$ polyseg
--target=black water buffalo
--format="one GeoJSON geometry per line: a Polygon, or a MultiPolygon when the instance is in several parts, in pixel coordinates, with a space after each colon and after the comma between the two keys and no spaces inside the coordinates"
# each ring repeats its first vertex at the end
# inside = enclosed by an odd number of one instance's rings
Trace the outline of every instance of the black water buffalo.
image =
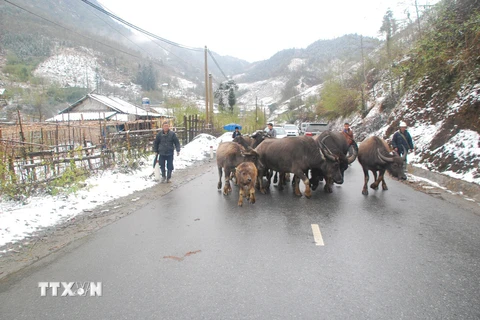
{"type": "Polygon", "coordinates": [[[266,132],[259,130],[250,135],[250,136],[245,135],[243,136],[238,136],[233,139],[233,141],[238,143],[240,144],[247,150],[251,148],[254,149],[267,138],[267,136],[266,132]]]}
{"type": "Polygon", "coordinates": [[[225,174],[225,185],[223,190],[224,196],[230,193],[232,189],[230,183],[231,173],[234,172],[236,166],[243,162],[252,162],[258,167],[262,167],[261,163],[259,162],[258,155],[253,149],[246,151],[244,147],[237,143],[233,142],[222,142],[217,149],[217,162],[219,177],[217,188],[220,189],[222,188],[222,167],[225,174]]]}
{"type": "MultiPolygon", "coordinates": [[[[350,145],[342,132],[328,130],[315,137],[315,140],[326,156],[333,155],[334,159],[330,159],[333,161],[338,161],[340,167],[340,171],[343,177],[346,169],[348,169],[349,164],[353,163],[357,156],[357,151],[358,147],[356,145],[350,145]]],[[[312,189],[315,190],[322,178],[325,178],[325,184],[324,188],[325,192],[332,193],[333,180],[330,175],[320,171],[317,169],[312,169],[312,189]]]]}
{"type": "MultiPolygon", "coordinates": [[[[324,172],[330,172],[335,182],[342,183],[343,179],[337,162],[326,159],[324,155],[313,138],[306,136],[301,137],[288,137],[281,139],[268,139],[263,142],[255,149],[264,168],[260,169],[258,173],[260,190],[264,194],[266,191],[261,180],[265,169],[274,170],[278,172],[288,172],[296,174],[295,194],[300,196],[299,179],[303,181],[305,185],[305,195],[308,199],[311,195],[310,184],[308,177],[303,173],[310,168],[316,168],[320,169],[324,172]]],[[[271,181],[267,178],[267,183],[266,187],[268,188],[271,181]]]]}
{"type": "Polygon", "coordinates": [[[358,160],[362,166],[364,174],[364,185],[362,191],[362,195],[368,195],[368,190],[367,186],[369,178],[368,170],[372,171],[375,181],[370,186],[373,190],[378,190],[378,185],[382,182],[382,190],[388,190],[387,186],[384,179],[384,174],[386,170],[393,176],[405,180],[407,179],[404,169],[404,163],[406,154],[402,157],[395,153],[390,152],[390,149],[387,143],[381,138],[373,136],[366,139],[361,143],[358,152],[358,160]],[[377,177],[377,171],[378,173],[378,180],[377,177]]]}

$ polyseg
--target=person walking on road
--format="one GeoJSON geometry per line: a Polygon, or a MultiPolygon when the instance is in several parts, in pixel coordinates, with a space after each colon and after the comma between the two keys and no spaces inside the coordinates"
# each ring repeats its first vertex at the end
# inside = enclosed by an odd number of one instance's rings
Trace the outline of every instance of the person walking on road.
{"type": "Polygon", "coordinates": [[[153,151],[156,153],[155,162],[159,162],[162,176],[161,182],[164,183],[165,182],[170,183],[171,176],[174,169],[173,162],[175,148],[177,153],[177,156],[179,156],[180,150],[180,144],[177,136],[174,132],[169,129],[169,123],[165,121],[162,125],[162,129],[157,135],[153,147],[153,151]]]}
{"type": "MultiPolygon", "coordinates": [[[[404,121],[400,121],[399,128],[399,130],[394,133],[392,140],[392,146],[397,153],[401,156],[414,148],[413,143],[411,136],[407,130],[407,125],[404,121]]],[[[407,159],[405,156],[405,164],[407,163],[407,159]]]]}

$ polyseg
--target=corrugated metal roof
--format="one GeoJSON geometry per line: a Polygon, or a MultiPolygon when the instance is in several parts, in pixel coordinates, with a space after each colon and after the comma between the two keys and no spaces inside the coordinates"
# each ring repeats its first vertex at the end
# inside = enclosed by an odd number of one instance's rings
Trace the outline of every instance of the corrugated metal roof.
{"type": "Polygon", "coordinates": [[[167,115],[172,113],[174,111],[172,110],[168,110],[167,108],[161,107],[150,107],[150,109],[152,109],[159,114],[163,116],[167,116],[167,115]],[[169,111],[171,112],[168,112],[169,111]]]}
{"type": "Polygon", "coordinates": [[[121,113],[143,116],[160,117],[161,115],[157,113],[148,112],[138,106],[136,106],[119,98],[115,97],[109,97],[101,95],[95,94],[89,94],[90,97],[108,106],[113,109],[118,111],[121,113]]]}
{"type": "Polygon", "coordinates": [[[76,121],[81,121],[83,115],[83,120],[87,121],[90,120],[109,119],[113,117],[118,113],[116,112],[85,112],[83,113],[68,113],[58,114],[51,118],[45,120],[45,121],[49,122],[76,121]]]}

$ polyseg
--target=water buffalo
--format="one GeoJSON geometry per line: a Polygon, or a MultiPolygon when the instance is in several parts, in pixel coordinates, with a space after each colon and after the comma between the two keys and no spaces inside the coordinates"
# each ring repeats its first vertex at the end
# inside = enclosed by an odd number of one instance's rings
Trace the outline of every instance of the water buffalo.
{"type": "MultiPolygon", "coordinates": [[[[349,165],[354,162],[357,156],[357,147],[355,141],[355,145],[350,145],[342,132],[328,130],[323,132],[315,138],[315,140],[320,148],[324,151],[325,155],[333,155],[335,161],[339,162],[340,171],[343,178],[345,170],[347,170],[349,165]]],[[[312,172],[312,189],[315,190],[321,178],[325,177],[325,182],[324,191],[330,193],[332,192],[333,180],[330,174],[313,169],[312,172]]]]}
{"type": "Polygon", "coordinates": [[[366,139],[361,143],[358,152],[358,159],[363,168],[364,176],[364,185],[362,191],[362,195],[368,195],[368,190],[367,186],[369,179],[368,170],[372,171],[375,181],[370,186],[373,190],[378,190],[378,185],[382,182],[382,190],[388,190],[387,186],[384,179],[384,174],[386,170],[393,176],[405,180],[407,179],[404,169],[404,163],[406,154],[402,157],[395,153],[391,153],[388,144],[381,138],[373,136],[366,139]],[[377,171],[378,173],[378,180],[377,177],[377,171]]]}
{"type": "Polygon", "coordinates": [[[220,189],[222,188],[222,167],[225,175],[225,185],[223,190],[223,194],[226,195],[230,193],[232,189],[231,190],[230,180],[231,174],[240,163],[245,162],[254,162],[256,166],[261,166],[259,161],[258,154],[253,150],[246,151],[244,147],[237,143],[233,142],[222,142],[217,149],[217,162],[219,177],[217,188],[220,189]]]}
{"type": "Polygon", "coordinates": [[[270,182],[267,178],[267,185],[263,187],[262,179],[264,171],[268,169],[280,172],[287,172],[294,173],[297,177],[295,187],[295,194],[300,196],[299,183],[299,178],[305,183],[305,195],[308,199],[311,195],[310,184],[308,177],[303,173],[310,168],[318,168],[325,172],[331,172],[335,182],[342,183],[343,179],[337,163],[331,160],[327,160],[315,141],[310,137],[305,136],[301,137],[288,137],[281,139],[267,139],[254,150],[258,153],[260,160],[264,167],[260,169],[258,174],[259,180],[260,192],[265,193],[265,189],[269,187],[270,182]]]}
{"type": "Polygon", "coordinates": [[[267,134],[263,131],[259,130],[254,133],[250,136],[246,136],[246,135],[242,136],[238,136],[233,139],[233,141],[238,143],[240,144],[247,150],[251,148],[253,149],[255,148],[267,138],[267,134]]]}
{"type": "Polygon", "coordinates": [[[238,206],[243,206],[243,197],[246,195],[250,203],[255,204],[255,183],[257,179],[257,169],[255,165],[251,162],[243,162],[237,166],[236,171],[236,180],[239,187],[239,195],[238,206]]]}

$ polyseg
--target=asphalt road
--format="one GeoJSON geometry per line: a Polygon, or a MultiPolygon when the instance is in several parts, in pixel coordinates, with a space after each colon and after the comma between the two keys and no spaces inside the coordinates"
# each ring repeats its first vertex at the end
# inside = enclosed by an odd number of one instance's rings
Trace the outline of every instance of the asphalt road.
{"type": "Polygon", "coordinates": [[[140,210],[100,230],[0,283],[0,319],[424,319],[480,319],[480,215],[418,191],[387,177],[388,191],[370,191],[369,197],[361,194],[363,179],[360,167],[356,162],[346,173],[345,184],[335,187],[332,195],[316,190],[311,199],[297,198],[290,187],[280,193],[274,186],[268,195],[257,194],[257,204],[237,207],[238,189],[234,186],[234,193],[226,197],[216,190],[217,174],[215,169],[169,193],[140,210]],[[42,298],[38,282],[102,282],[102,297],[69,297],[53,296],[50,288],[42,298]],[[313,236],[312,224],[319,227],[321,238],[313,236]]]}

